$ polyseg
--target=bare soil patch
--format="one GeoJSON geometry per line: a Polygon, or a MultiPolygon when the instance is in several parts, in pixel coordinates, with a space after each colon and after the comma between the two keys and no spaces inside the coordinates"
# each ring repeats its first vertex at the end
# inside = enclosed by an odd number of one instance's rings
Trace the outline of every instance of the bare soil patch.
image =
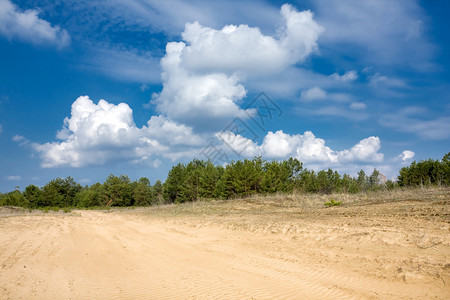
{"type": "Polygon", "coordinates": [[[146,208],[103,211],[75,211],[69,214],[32,212],[10,208],[0,208],[0,299],[234,299],[330,299],[367,298],[448,299],[450,292],[450,188],[387,192],[364,195],[281,195],[229,201],[202,202],[146,208]],[[326,208],[324,203],[332,199],[343,202],[340,206],[326,208]]]}

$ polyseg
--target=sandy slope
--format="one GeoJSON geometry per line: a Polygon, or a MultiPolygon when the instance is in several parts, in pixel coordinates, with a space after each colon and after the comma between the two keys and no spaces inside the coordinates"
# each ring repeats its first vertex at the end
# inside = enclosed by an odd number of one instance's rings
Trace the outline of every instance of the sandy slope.
{"type": "Polygon", "coordinates": [[[104,212],[100,211],[79,211],[72,214],[29,214],[0,216],[0,299],[265,299],[416,298],[448,298],[450,294],[450,229],[448,200],[438,202],[416,203],[412,202],[384,203],[341,207],[325,209],[276,206],[265,203],[244,202],[232,204],[198,205],[179,213],[170,208],[104,212]],[[200,209],[205,213],[196,214],[200,209]]]}

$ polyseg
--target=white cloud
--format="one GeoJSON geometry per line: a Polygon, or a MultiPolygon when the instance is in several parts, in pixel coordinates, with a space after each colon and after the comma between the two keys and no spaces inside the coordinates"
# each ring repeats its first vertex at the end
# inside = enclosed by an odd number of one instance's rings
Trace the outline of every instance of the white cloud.
{"type": "Polygon", "coordinates": [[[235,76],[228,76],[222,73],[215,73],[203,75],[192,74],[180,66],[182,50],[186,47],[184,43],[169,43],[166,48],[167,53],[161,62],[163,69],[162,79],[164,87],[160,94],[155,95],[152,102],[156,104],[158,110],[174,120],[190,124],[195,123],[199,118],[206,119],[229,119],[242,113],[236,102],[241,99],[246,95],[246,91],[235,76]]]}
{"type": "Polygon", "coordinates": [[[13,136],[12,140],[17,143],[21,146],[25,146],[25,145],[29,144],[30,141],[24,137],[19,135],[14,135],[16,136],[13,136]]]}
{"type": "MultiPolygon", "coordinates": [[[[298,12],[291,5],[282,5],[281,12],[283,26],[278,33],[277,38],[262,34],[259,28],[245,25],[228,25],[219,30],[203,26],[196,22],[187,24],[182,35],[184,42],[169,42],[166,47],[166,54],[161,61],[163,89],[159,94],[154,94],[151,103],[155,104],[161,115],[152,117],[144,127],[137,128],[133,120],[131,107],[124,103],[115,105],[101,99],[96,105],[86,96],[80,97],[73,103],[71,117],[65,119],[63,129],[58,132],[57,137],[60,141],[32,145],[40,153],[43,167],[71,166],[76,167],[93,164],[102,164],[109,160],[124,159],[133,162],[149,162],[153,156],[158,155],[173,159],[198,153],[195,148],[205,144],[202,137],[193,133],[193,124],[197,132],[203,132],[207,135],[220,129],[234,117],[245,118],[255,110],[243,111],[238,104],[247,93],[242,83],[250,78],[283,70],[303,60],[317,49],[317,39],[323,28],[313,21],[311,11],[298,12]]],[[[114,66],[114,61],[101,62],[103,56],[99,55],[100,65],[113,65],[112,69],[122,72],[123,68],[114,66]]],[[[125,76],[141,80],[145,73],[136,75],[130,74],[125,76]]],[[[135,53],[130,53],[130,60],[135,60],[135,53]]],[[[145,60],[137,62],[142,65],[145,60]]],[[[104,57],[112,57],[110,53],[104,57]]]]}
{"type": "Polygon", "coordinates": [[[182,145],[199,146],[203,144],[204,140],[199,136],[194,134],[192,128],[182,124],[178,124],[163,116],[152,116],[148,122],[145,130],[147,135],[161,141],[165,144],[172,145],[182,145]]]}
{"type": "Polygon", "coordinates": [[[18,175],[9,175],[11,176],[6,176],[5,179],[11,181],[18,181],[22,180],[22,177],[18,175]]]}
{"type": "Polygon", "coordinates": [[[242,25],[228,25],[219,30],[202,26],[197,22],[186,24],[185,30],[182,34],[183,40],[189,45],[182,51],[182,65],[189,70],[198,70],[206,72],[223,72],[229,74],[240,72],[254,75],[269,74],[283,70],[290,65],[302,61],[317,49],[317,39],[323,28],[313,21],[313,14],[309,11],[298,12],[292,6],[285,4],[280,8],[284,26],[279,39],[262,34],[259,28],[242,25]]]}
{"type": "Polygon", "coordinates": [[[257,155],[259,151],[259,147],[251,140],[238,134],[234,134],[233,132],[229,131],[222,132],[224,131],[215,134],[219,140],[223,142],[226,147],[229,148],[225,150],[230,150],[236,153],[247,157],[251,157],[257,155]]]}
{"type": "Polygon", "coordinates": [[[15,5],[8,0],[0,0],[0,34],[10,39],[18,39],[37,45],[51,45],[60,48],[66,47],[70,42],[70,37],[67,31],[57,26],[53,26],[47,21],[39,18],[37,10],[27,10],[21,13],[15,5]]]}
{"type": "MultiPolygon", "coordinates": [[[[148,160],[154,155],[171,155],[171,151],[177,151],[176,147],[172,150],[171,146],[192,146],[202,143],[201,139],[192,133],[192,129],[184,125],[180,125],[163,117],[152,117],[146,126],[139,128],[135,125],[132,115],[132,110],[126,103],[115,105],[101,99],[96,105],[88,96],[80,96],[72,105],[71,117],[65,119],[63,129],[58,132],[57,138],[62,141],[42,144],[33,144],[33,148],[41,155],[43,167],[51,167],[68,166],[77,167],[100,164],[114,160],[144,161],[148,160]]],[[[18,136],[15,141],[20,142],[27,139],[18,136]]],[[[178,155],[183,156],[182,151],[178,155]]]]}
{"type": "Polygon", "coordinates": [[[379,162],[383,161],[384,156],[382,153],[378,153],[381,147],[381,143],[379,137],[373,137],[366,138],[362,140],[357,144],[350,149],[346,150],[340,151],[339,155],[341,161],[364,161],[379,162]]]}
{"type": "Polygon", "coordinates": [[[153,97],[152,102],[157,105],[157,110],[172,119],[201,129],[213,125],[211,129],[216,131],[215,124],[222,124],[220,120],[228,120],[235,116],[245,117],[244,111],[239,108],[238,103],[247,93],[242,83],[253,78],[258,78],[265,75],[273,77],[274,73],[284,70],[296,63],[301,62],[316,50],[318,36],[323,30],[321,26],[314,22],[312,13],[308,11],[299,12],[289,5],[282,5],[281,12],[283,26],[279,33],[278,38],[262,34],[259,28],[246,25],[228,25],[219,30],[203,26],[196,22],[187,24],[182,35],[184,42],[172,42],[167,44],[165,57],[161,60],[163,88],[162,92],[153,97]]]}
{"type": "Polygon", "coordinates": [[[327,93],[322,89],[316,86],[304,91],[302,91],[301,95],[301,99],[305,101],[309,101],[322,100],[326,98],[327,97],[327,93]]]}
{"type": "Polygon", "coordinates": [[[252,156],[259,154],[268,158],[278,158],[295,157],[304,162],[310,164],[316,164],[328,166],[354,162],[363,163],[378,163],[383,161],[384,155],[378,152],[382,146],[379,137],[370,137],[362,140],[351,148],[340,151],[333,150],[325,144],[325,140],[318,138],[310,131],[306,131],[303,135],[299,134],[289,135],[280,130],[274,133],[269,131],[263,140],[262,144],[259,145],[251,140],[239,135],[235,135],[230,132],[217,134],[217,136],[229,146],[235,149],[244,149],[240,153],[244,156],[252,156]]]}
{"type": "Polygon", "coordinates": [[[292,136],[285,133],[281,131],[277,131],[276,133],[268,132],[263,141],[261,148],[265,155],[269,157],[273,157],[277,158],[287,157],[293,153],[294,153],[297,146],[300,142],[300,136],[296,135],[292,136]]]}
{"type": "Polygon", "coordinates": [[[398,157],[402,159],[404,161],[406,161],[412,159],[415,155],[414,151],[406,150],[402,152],[398,157]]]}
{"type": "Polygon", "coordinates": [[[335,80],[346,82],[348,82],[356,80],[358,77],[358,75],[356,71],[353,70],[345,72],[343,75],[339,75],[338,73],[334,73],[330,75],[331,78],[335,80]]]}
{"type": "MultiPolygon", "coordinates": [[[[206,143],[207,134],[203,137],[194,133],[191,127],[177,123],[164,116],[154,116],[147,122],[147,126],[139,128],[134,124],[131,107],[124,103],[114,105],[102,99],[96,104],[86,96],[81,96],[72,105],[71,116],[65,119],[63,128],[57,134],[58,141],[41,144],[33,143],[32,147],[40,154],[42,161],[42,166],[47,168],[64,166],[79,167],[89,165],[103,164],[115,160],[128,161],[132,163],[144,163],[155,168],[161,164],[159,157],[163,157],[175,160],[185,157],[191,158],[197,156],[206,143]]],[[[364,139],[351,148],[340,151],[333,150],[325,144],[323,139],[315,137],[313,133],[308,131],[303,134],[287,134],[280,130],[276,132],[268,132],[261,145],[243,136],[227,132],[216,133],[216,136],[229,147],[244,156],[249,157],[260,154],[265,157],[272,158],[296,157],[306,163],[324,165],[338,165],[349,162],[382,162],[383,154],[379,153],[380,141],[378,137],[371,137],[364,139]]],[[[15,136],[13,140],[21,144],[28,143],[27,139],[21,136],[15,136]]]]}

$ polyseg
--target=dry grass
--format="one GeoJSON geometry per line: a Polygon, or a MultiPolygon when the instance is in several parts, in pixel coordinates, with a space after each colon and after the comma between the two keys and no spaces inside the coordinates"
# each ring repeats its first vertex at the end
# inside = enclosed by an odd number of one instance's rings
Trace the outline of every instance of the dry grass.
{"type": "Polygon", "coordinates": [[[438,188],[423,188],[373,192],[356,194],[334,194],[330,195],[308,194],[278,194],[266,196],[254,196],[243,199],[225,200],[207,200],[188,203],[168,205],[146,208],[138,208],[127,211],[144,217],[168,220],[176,220],[176,222],[185,219],[187,223],[203,226],[213,223],[226,226],[228,228],[257,230],[257,228],[266,228],[275,224],[279,227],[283,224],[297,222],[304,220],[317,220],[342,218],[352,219],[352,217],[373,218],[377,217],[402,220],[413,218],[418,222],[423,219],[430,221],[434,219],[450,223],[450,188],[446,187],[438,188]],[[342,202],[340,206],[328,207],[324,204],[332,200],[342,202]]]}
{"type": "Polygon", "coordinates": [[[198,215],[223,214],[232,214],[235,212],[251,210],[252,213],[271,213],[283,211],[288,212],[290,211],[295,212],[306,210],[323,210],[327,208],[323,205],[327,202],[333,200],[342,202],[341,207],[352,207],[381,204],[386,203],[409,202],[415,202],[443,204],[449,204],[450,198],[450,188],[446,187],[434,188],[399,189],[391,191],[382,191],[354,194],[333,194],[329,195],[313,194],[277,194],[265,196],[257,195],[245,198],[229,200],[201,200],[194,202],[158,206],[147,208],[137,208],[133,211],[141,211],[162,216],[198,215]]]}

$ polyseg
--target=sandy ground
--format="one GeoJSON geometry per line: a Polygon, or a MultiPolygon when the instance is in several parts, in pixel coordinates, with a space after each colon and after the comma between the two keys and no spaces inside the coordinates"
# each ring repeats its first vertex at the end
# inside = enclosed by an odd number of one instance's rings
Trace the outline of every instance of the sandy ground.
{"type": "Polygon", "coordinates": [[[16,213],[5,210],[0,215],[0,299],[334,299],[365,298],[450,299],[450,194],[449,190],[442,189],[427,196],[413,195],[390,201],[367,199],[343,199],[344,205],[327,209],[322,204],[326,199],[295,199],[273,198],[207,203],[200,203],[131,210],[91,211],[75,211],[71,213],[16,213]]]}

